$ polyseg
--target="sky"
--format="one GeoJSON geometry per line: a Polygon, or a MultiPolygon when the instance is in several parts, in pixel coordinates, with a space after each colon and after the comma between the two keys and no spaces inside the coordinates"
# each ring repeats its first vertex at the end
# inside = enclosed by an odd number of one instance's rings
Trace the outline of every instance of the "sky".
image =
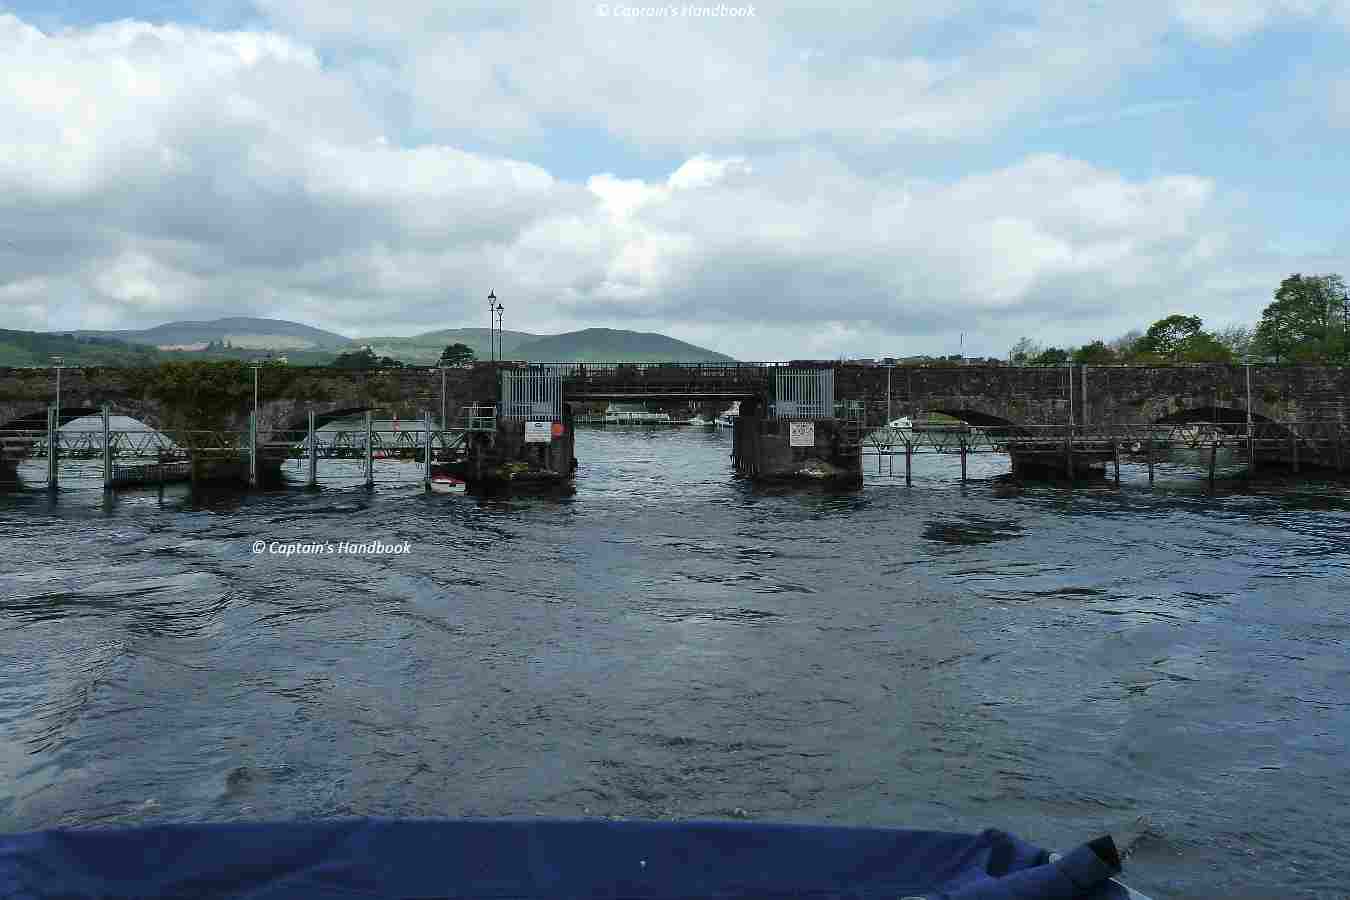
{"type": "Polygon", "coordinates": [[[209,0],[184,7],[157,0],[0,0],[0,327],[39,330],[139,328],[175,320],[251,315],[295,320],[356,337],[484,325],[489,290],[501,300],[505,328],[542,334],[596,326],[661,332],[744,359],[1005,354],[1021,335],[1058,346],[1114,337],[1173,313],[1199,314],[1208,326],[1255,321],[1286,274],[1350,272],[1350,0],[1211,0],[756,3],[481,3],[456,0],[209,0]]]}

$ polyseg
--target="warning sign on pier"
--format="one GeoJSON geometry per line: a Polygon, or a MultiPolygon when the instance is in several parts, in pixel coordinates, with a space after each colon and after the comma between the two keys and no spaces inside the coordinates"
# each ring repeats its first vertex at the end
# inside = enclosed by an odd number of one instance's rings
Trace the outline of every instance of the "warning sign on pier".
{"type": "Polygon", "coordinates": [[[549,421],[526,421],[525,426],[525,443],[551,443],[553,436],[553,423],[549,421]]]}
{"type": "Polygon", "coordinates": [[[814,447],[816,441],[815,422],[790,422],[790,447],[814,447]]]}

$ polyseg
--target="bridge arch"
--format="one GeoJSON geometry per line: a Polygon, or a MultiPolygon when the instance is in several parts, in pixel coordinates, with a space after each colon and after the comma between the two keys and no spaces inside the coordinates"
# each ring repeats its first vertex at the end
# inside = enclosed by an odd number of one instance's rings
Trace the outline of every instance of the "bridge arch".
{"type": "MultiPolygon", "coordinates": [[[[0,430],[45,430],[47,426],[47,413],[45,409],[12,419],[0,425],[0,430]]],[[[62,406],[59,425],[64,426],[74,420],[88,416],[96,416],[101,415],[101,409],[88,407],[66,407],[62,406]]]]}
{"type": "Polygon", "coordinates": [[[1022,425],[1009,419],[989,413],[964,407],[938,405],[926,408],[926,412],[936,413],[956,419],[970,426],[1001,434],[1023,436],[1030,435],[1029,430],[1022,425]]]}
{"type": "MultiPolygon", "coordinates": [[[[1248,414],[1245,409],[1224,406],[1206,405],[1183,409],[1155,419],[1152,424],[1162,426],[1181,426],[1199,423],[1213,424],[1228,434],[1245,434],[1248,414]]],[[[1279,438],[1288,439],[1293,433],[1288,426],[1253,411],[1251,415],[1253,435],[1258,438],[1279,438]]]]}
{"type": "MultiPolygon", "coordinates": [[[[315,429],[320,429],[334,421],[358,415],[377,408],[369,405],[338,408],[315,414],[315,429]]],[[[308,431],[308,410],[294,413],[287,422],[283,430],[289,432],[308,431]]]]}

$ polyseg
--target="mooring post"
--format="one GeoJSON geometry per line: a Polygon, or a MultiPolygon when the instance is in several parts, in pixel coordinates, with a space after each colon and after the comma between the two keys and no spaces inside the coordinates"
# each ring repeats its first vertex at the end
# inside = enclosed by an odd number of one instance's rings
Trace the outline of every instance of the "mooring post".
{"type": "Polygon", "coordinates": [[[48,452],[48,488],[51,492],[58,489],[59,428],[59,415],[58,408],[54,405],[50,405],[48,411],[48,426],[47,430],[48,452]]]}
{"type": "Polygon", "coordinates": [[[1071,483],[1076,481],[1075,475],[1072,442],[1072,434],[1073,428],[1071,424],[1066,430],[1064,447],[1066,470],[1066,476],[1071,483]]]}
{"type": "Polygon", "coordinates": [[[374,482],[373,473],[373,448],[372,433],[373,427],[372,412],[368,409],[365,414],[365,487],[373,487],[374,482]]]}
{"type": "Polygon", "coordinates": [[[113,486],[112,481],[112,453],[110,423],[110,412],[109,405],[105,403],[101,406],[102,422],[102,446],[104,491],[111,490],[113,486]]]}
{"type": "Polygon", "coordinates": [[[1120,465],[1119,442],[1118,440],[1113,439],[1112,443],[1114,472],[1114,477],[1117,488],[1120,484],[1120,465]]]}
{"type": "Polygon", "coordinates": [[[307,488],[312,489],[317,488],[317,439],[314,412],[312,408],[308,413],[308,461],[307,488]]]}
{"type": "Polygon", "coordinates": [[[960,439],[961,484],[964,484],[967,479],[967,444],[964,435],[960,439]]]}
{"type": "Polygon", "coordinates": [[[1292,471],[1296,474],[1300,472],[1297,437],[1291,427],[1290,432],[1290,446],[1292,467],[1292,471]]]}
{"type": "Polygon", "coordinates": [[[1211,453],[1209,463],[1209,486],[1212,491],[1215,484],[1215,473],[1218,445],[1218,441],[1211,441],[1211,453]]]}
{"type": "Polygon", "coordinates": [[[1151,487],[1154,483],[1154,445],[1152,435],[1146,440],[1147,454],[1148,479],[1151,487]]]}
{"type": "Polygon", "coordinates": [[[905,445],[905,471],[906,487],[912,486],[912,456],[913,444],[906,438],[905,445]]]}
{"type": "Polygon", "coordinates": [[[431,414],[427,411],[424,415],[424,489],[429,491],[432,472],[432,446],[433,444],[431,422],[431,414]]]}
{"type": "Polygon", "coordinates": [[[250,413],[249,424],[249,481],[250,487],[256,488],[258,484],[257,443],[257,411],[250,413]]]}

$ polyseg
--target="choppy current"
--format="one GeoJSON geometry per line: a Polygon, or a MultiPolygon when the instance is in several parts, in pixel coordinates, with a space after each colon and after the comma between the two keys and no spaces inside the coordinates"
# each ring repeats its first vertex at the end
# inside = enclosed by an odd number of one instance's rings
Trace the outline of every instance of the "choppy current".
{"type": "Polygon", "coordinates": [[[353,463],[324,463],[322,492],[188,498],[185,488],[125,493],[106,503],[96,481],[67,480],[55,502],[42,491],[0,497],[0,831],[145,822],[378,815],[724,817],[973,830],[998,826],[1044,846],[1068,846],[1106,831],[1141,831],[1124,877],[1153,897],[1334,897],[1350,895],[1350,609],[1350,489],[1322,482],[1226,483],[1211,497],[1197,468],[1164,467],[1152,491],[1142,470],[1127,464],[1122,489],[1034,487],[1009,497],[984,478],[1007,469],[1005,457],[975,457],[964,487],[955,457],[916,457],[915,486],[873,474],[859,493],[755,488],[731,476],[728,434],[665,432],[581,432],[576,494],[568,498],[482,499],[421,495],[416,464],[378,462],[376,490],[362,489],[353,463]],[[254,542],[410,542],[408,555],[254,554],[254,542]]]}

